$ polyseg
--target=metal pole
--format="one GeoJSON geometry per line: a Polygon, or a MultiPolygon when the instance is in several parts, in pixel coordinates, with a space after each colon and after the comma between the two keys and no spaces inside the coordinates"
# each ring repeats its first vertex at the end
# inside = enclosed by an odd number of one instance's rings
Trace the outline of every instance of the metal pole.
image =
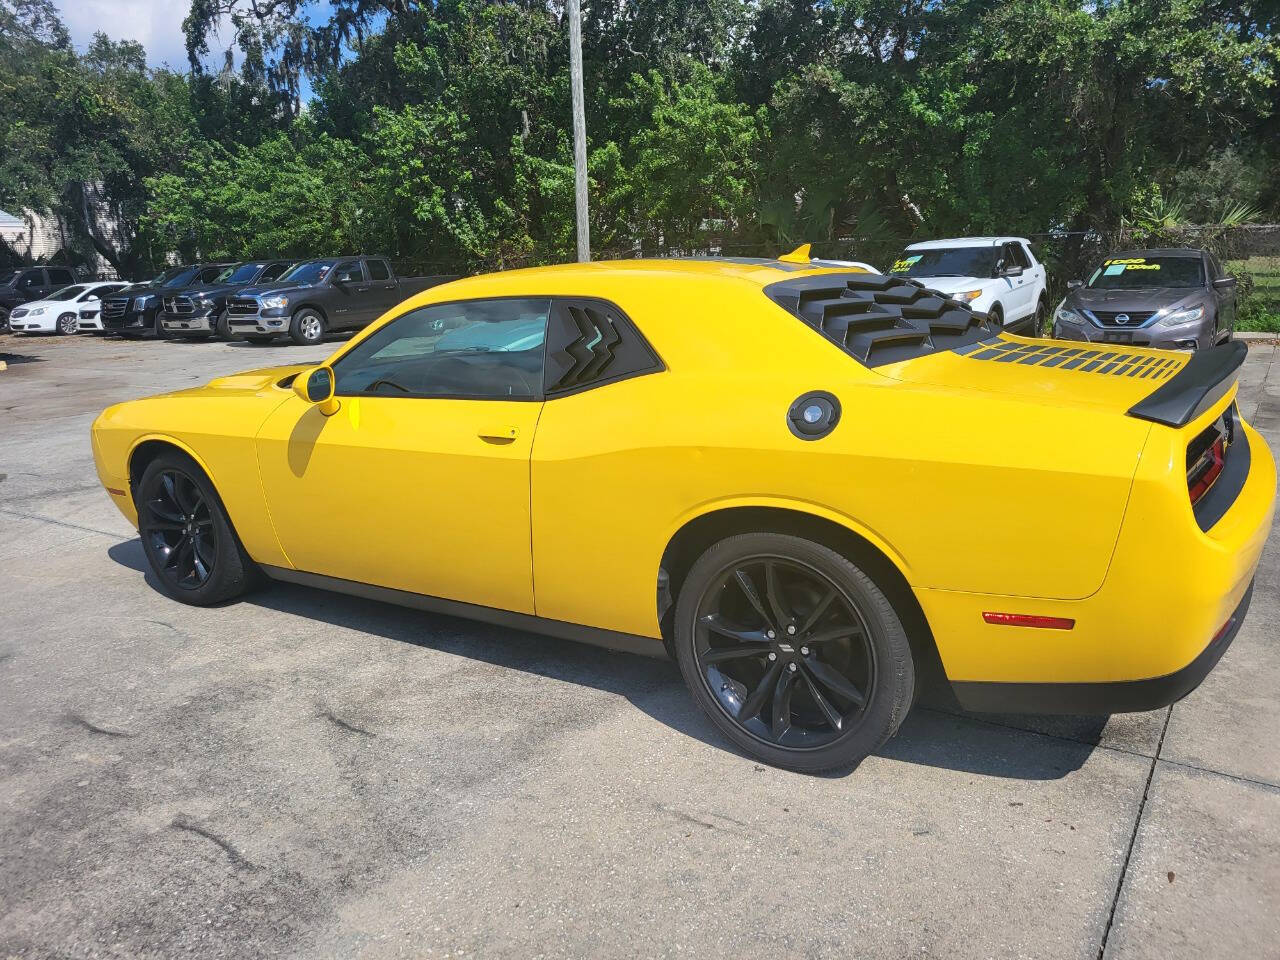
{"type": "Polygon", "coordinates": [[[588,185],[586,155],[586,135],[584,109],[582,57],[581,48],[581,17],[580,0],[567,0],[570,35],[570,54],[575,181],[575,198],[577,233],[577,257],[580,262],[590,262],[590,246],[588,204],[588,185]]]}

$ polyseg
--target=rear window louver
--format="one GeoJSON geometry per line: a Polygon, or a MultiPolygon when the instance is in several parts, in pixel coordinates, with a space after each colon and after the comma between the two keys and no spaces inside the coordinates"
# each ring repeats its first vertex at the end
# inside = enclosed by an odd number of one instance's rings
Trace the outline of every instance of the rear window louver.
{"type": "Polygon", "coordinates": [[[900,277],[872,274],[825,274],[778,282],[763,288],[767,296],[870,368],[992,339],[998,335],[1000,329],[959,302],[929,290],[916,281],[900,277]]]}
{"type": "Polygon", "coordinates": [[[604,301],[581,299],[555,301],[550,320],[546,353],[547,395],[560,395],[662,369],[662,364],[650,346],[617,307],[604,301]]]}

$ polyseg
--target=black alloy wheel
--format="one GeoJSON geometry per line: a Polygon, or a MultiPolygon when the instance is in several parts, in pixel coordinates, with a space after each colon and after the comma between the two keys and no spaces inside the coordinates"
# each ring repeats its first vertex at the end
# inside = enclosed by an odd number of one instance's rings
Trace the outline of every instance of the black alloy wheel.
{"type": "Polygon", "coordinates": [[[161,559],[156,572],[171,586],[186,590],[197,589],[208,582],[213,573],[217,554],[217,538],[210,506],[195,481],[185,473],[175,469],[166,469],[157,474],[141,505],[140,522],[143,535],[147,540],[150,554],[161,559]]]}
{"type": "Polygon", "coordinates": [[[185,603],[202,606],[218,603],[242,594],[262,580],[261,572],[247,555],[234,532],[222,504],[207,477],[193,459],[176,450],[159,454],[143,472],[134,493],[140,536],[146,556],[164,594],[185,603]]]}
{"type": "Polygon", "coordinates": [[[73,334],[78,330],[78,316],[74,313],[64,313],[58,317],[56,324],[56,333],[63,336],[73,334]]]}
{"type": "Polygon", "coordinates": [[[858,762],[895,732],[910,704],[915,682],[908,642],[892,605],[869,577],[840,554],[816,543],[780,534],[749,534],[726,540],[704,554],[685,581],[677,613],[677,652],[684,675],[701,706],[732,740],[751,754],[781,766],[814,772],[858,762]]]}

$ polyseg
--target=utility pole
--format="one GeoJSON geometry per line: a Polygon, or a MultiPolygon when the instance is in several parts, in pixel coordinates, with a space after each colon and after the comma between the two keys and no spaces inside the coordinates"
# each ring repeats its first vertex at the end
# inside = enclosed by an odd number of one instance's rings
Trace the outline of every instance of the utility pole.
{"type": "Polygon", "coordinates": [[[567,0],[567,13],[569,21],[572,106],[572,119],[574,143],[575,194],[577,236],[577,257],[580,262],[590,262],[590,247],[588,201],[588,188],[581,41],[581,13],[580,0],[567,0]]]}

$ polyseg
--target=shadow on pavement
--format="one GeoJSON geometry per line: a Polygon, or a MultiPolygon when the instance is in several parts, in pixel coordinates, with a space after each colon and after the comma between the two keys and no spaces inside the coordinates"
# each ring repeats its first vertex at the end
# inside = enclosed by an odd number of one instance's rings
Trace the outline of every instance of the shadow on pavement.
{"type": "MultiPolygon", "coordinates": [[[[616,652],[536,634],[290,584],[273,583],[239,601],[384,638],[616,694],[661,723],[717,749],[738,753],[700,713],[687,693],[677,667],[669,661],[616,652]]],[[[1056,780],[1081,767],[1099,741],[1107,717],[1038,717],[969,715],[917,704],[896,736],[881,748],[876,755],[892,760],[995,777],[1031,780],[1056,780]]],[[[116,563],[142,573],[149,587],[159,590],[138,538],[111,546],[106,552],[116,563]]],[[[834,771],[830,776],[843,778],[853,770],[834,771]]]]}

